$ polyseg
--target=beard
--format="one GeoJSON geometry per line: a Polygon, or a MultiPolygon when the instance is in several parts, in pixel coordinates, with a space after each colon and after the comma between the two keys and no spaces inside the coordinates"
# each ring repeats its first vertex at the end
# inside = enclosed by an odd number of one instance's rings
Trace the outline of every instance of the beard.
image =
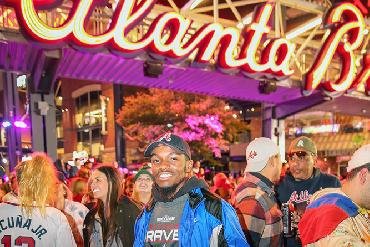
{"type": "Polygon", "coordinates": [[[173,197],[177,192],[179,190],[179,186],[186,180],[186,177],[183,177],[179,182],[169,187],[159,187],[158,184],[155,183],[154,185],[159,193],[160,193],[162,198],[166,198],[169,199],[173,197]]]}

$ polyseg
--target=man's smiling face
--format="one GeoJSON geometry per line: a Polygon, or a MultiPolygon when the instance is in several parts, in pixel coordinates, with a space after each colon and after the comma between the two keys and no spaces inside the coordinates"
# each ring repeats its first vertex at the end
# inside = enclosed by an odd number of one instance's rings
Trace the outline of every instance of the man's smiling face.
{"type": "Polygon", "coordinates": [[[178,188],[183,182],[186,178],[186,174],[189,173],[192,167],[191,160],[188,160],[185,155],[174,149],[166,145],[162,145],[155,148],[152,153],[151,160],[152,166],[152,170],[155,182],[160,188],[169,188],[174,187],[178,188]]]}

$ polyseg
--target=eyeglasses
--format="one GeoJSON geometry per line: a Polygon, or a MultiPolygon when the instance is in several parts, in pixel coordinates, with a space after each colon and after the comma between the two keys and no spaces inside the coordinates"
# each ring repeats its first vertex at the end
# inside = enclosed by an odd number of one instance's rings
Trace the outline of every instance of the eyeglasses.
{"type": "Polygon", "coordinates": [[[302,161],[306,160],[306,159],[309,155],[309,153],[304,151],[296,151],[298,152],[293,152],[288,154],[288,159],[291,161],[302,161]]]}

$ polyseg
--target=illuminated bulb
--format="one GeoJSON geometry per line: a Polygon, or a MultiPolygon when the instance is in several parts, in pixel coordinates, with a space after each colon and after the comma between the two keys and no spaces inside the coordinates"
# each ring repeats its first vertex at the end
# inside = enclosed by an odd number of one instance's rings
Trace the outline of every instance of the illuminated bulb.
{"type": "Polygon", "coordinates": [[[11,123],[8,121],[4,121],[2,124],[3,128],[7,128],[11,126],[11,123]]]}
{"type": "Polygon", "coordinates": [[[238,23],[237,26],[238,29],[243,29],[244,25],[243,23],[238,23]]]}
{"type": "Polygon", "coordinates": [[[243,24],[246,25],[250,24],[252,21],[252,15],[249,15],[243,19],[243,24]]]}
{"type": "Polygon", "coordinates": [[[356,65],[357,67],[361,66],[361,57],[358,57],[356,60],[356,65]]]}
{"type": "Polygon", "coordinates": [[[253,113],[255,110],[255,108],[252,107],[251,110],[253,113]]]}
{"type": "Polygon", "coordinates": [[[15,121],[14,124],[15,127],[22,128],[27,128],[27,124],[22,121],[15,121]]]}
{"type": "Polygon", "coordinates": [[[242,29],[243,29],[244,26],[249,24],[252,23],[252,15],[250,14],[248,15],[242,19],[242,22],[240,22],[237,24],[237,28],[242,29]]]}
{"type": "Polygon", "coordinates": [[[9,162],[8,161],[6,158],[3,158],[2,160],[3,161],[1,162],[5,164],[9,162]]]}
{"type": "Polygon", "coordinates": [[[27,76],[25,75],[22,75],[18,76],[16,80],[17,82],[17,87],[21,88],[26,87],[26,82],[27,76]]]}
{"type": "Polygon", "coordinates": [[[238,115],[237,117],[237,114],[233,114],[233,116],[232,114],[233,118],[237,119],[238,115]]]}

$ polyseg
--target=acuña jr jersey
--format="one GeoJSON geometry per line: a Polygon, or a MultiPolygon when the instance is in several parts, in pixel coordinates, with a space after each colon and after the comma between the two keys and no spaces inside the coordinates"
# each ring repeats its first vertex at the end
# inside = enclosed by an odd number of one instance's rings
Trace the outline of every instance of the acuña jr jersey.
{"type": "Polygon", "coordinates": [[[9,247],[23,246],[24,247],[58,247],[63,246],[68,247],[72,247],[76,246],[71,229],[65,216],[62,212],[55,208],[49,207],[46,208],[46,215],[42,216],[40,212],[37,208],[34,208],[31,216],[27,216],[22,210],[20,206],[16,204],[6,203],[0,203],[0,246],[9,247]]]}

